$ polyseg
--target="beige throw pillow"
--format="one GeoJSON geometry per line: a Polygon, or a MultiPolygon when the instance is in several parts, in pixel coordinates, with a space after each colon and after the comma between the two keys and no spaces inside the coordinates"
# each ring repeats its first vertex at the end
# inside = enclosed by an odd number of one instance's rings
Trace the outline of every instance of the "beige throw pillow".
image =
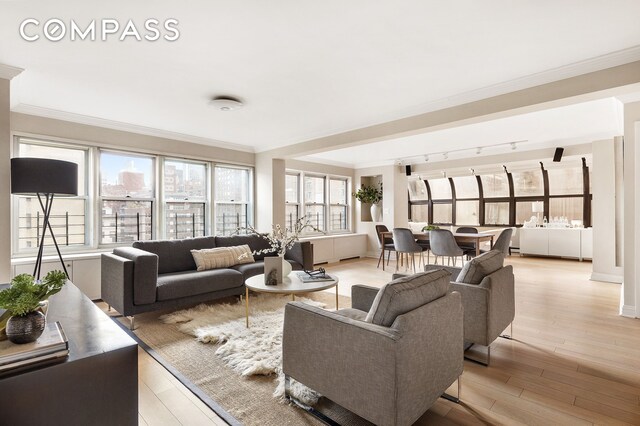
{"type": "Polygon", "coordinates": [[[253,263],[254,259],[251,250],[248,245],[243,245],[239,246],[234,246],[195,250],[190,250],[197,267],[197,271],[201,271],[222,268],[227,268],[238,264],[253,263]]]}

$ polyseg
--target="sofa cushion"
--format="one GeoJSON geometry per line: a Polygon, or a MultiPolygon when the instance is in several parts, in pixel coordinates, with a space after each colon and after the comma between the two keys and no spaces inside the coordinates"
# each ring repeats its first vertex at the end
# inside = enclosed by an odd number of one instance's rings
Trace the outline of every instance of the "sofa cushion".
{"type": "Polygon", "coordinates": [[[367,312],[359,310],[359,309],[348,308],[344,308],[336,311],[337,314],[353,319],[361,321],[365,321],[367,314],[367,312]]]}
{"type": "MultiPolygon", "coordinates": [[[[215,247],[222,247],[237,246],[247,244],[253,252],[261,250],[270,249],[270,243],[259,235],[253,234],[243,235],[221,236],[215,237],[216,243],[215,247]]],[[[254,254],[254,258],[256,261],[265,259],[263,258],[270,253],[262,253],[260,254],[254,254]]]]}
{"type": "Polygon", "coordinates": [[[383,286],[379,291],[366,317],[366,322],[387,327],[392,325],[397,316],[404,314],[443,296],[448,293],[450,273],[443,270],[435,270],[398,278],[383,286]]]}
{"type": "Polygon", "coordinates": [[[480,284],[484,278],[503,267],[505,255],[500,251],[492,250],[477,257],[466,263],[456,278],[456,282],[470,284],[480,284]]]}
{"type": "Polygon", "coordinates": [[[253,263],[254,259],[248,245],[240,246],[220,247],[208,249],[190,250],[197,267],[197,271],[200,271],[223,268],[228,268],[235,265],[242,264],[253,263]]]}
{"type": "Polygon", "coordinates": [[[190,251],[193,249],[199,249],[212,248],[216,247],[215,242],[215,237],[211,236],[207,237],[202,237],[173,240],[137,241],[133,243],[133,247],[158,255],[158,273],[161,274],[193,270],[196,271],[196,265],[190,251]]]}
{"type": "Polygon", "coordinates": [[[242,286],[245,283],[241,273],[231,269],[215,269],[201,272],[193,271],[163,274],[158,276],[157,290],[157,301],[169,300],[228,289],[242,286]]]}

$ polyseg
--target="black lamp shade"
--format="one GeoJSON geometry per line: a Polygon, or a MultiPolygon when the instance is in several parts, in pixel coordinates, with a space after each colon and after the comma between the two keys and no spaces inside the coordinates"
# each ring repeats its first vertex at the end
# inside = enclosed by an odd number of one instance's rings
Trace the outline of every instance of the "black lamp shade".
{"type": "Polygon", "coordinates": [[[78,165],[72,162],[57,160],[38,158],[11,158],[11,193],[23,195],[44,194],[51,194],[71,196],[77,195],[78,191],[78,165]]]}

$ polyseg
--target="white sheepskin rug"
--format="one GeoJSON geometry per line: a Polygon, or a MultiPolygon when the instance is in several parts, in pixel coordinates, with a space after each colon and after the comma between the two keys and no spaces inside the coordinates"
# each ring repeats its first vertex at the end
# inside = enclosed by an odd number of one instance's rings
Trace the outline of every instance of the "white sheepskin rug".
{"type": "MultiPolygon", "coordinates": [[[[243,376],[276,374],[278,383],[273,396],[280,399],[284,399],[284,375],[282,371],[282,336],[284,317],[284,307],[291,296],[260,294],[250,297],[249,329],[245,325],[245,300],[230,304],[208,305],[204,304],[188,309],[161,316],[160,318],[164,323],[177,324],[180,331],[195,336],[198,341],[205,343],[223,343],[215,353],[230,367],[243,376]]],[[[318,393],[291,379],[290,389],[292,396],[307,404],[314,405],[319,397],[318,393]]],[[[318,307],[325,307],[324,303],[304,298],[297,298],[296,300],[318,307]]]]}

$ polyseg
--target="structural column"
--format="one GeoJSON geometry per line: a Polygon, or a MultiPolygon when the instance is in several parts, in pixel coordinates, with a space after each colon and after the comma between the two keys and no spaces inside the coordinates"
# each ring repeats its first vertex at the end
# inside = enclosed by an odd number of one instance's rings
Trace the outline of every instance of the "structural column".
{"type": "Polygon", "coordinates": [[[621,315],[631,317],[639,317],[640,295],[640,263],[637,258],[640,253],[640,199],[637,195],[637,191],[640,186],[640,102],[624,104],[624,266],[624,276],[621,315]]]}
{"type": "Polygon", "coordinates": [[[10,79],[0,78],[0,283],[5,283],[9,281],[11,277],[11,210],[10,177],[11,140],[10,129],[10,79]]]}
{"type": "Polygon", "coordinates": [[[256,155],[256,164],[255,168],[256,178],[256,229],[262,232],[267,232],[271,230],[271,226],[276,224],[285,225],[285,159],[274,158],[267,153],[260,153],[256,155]]]}

